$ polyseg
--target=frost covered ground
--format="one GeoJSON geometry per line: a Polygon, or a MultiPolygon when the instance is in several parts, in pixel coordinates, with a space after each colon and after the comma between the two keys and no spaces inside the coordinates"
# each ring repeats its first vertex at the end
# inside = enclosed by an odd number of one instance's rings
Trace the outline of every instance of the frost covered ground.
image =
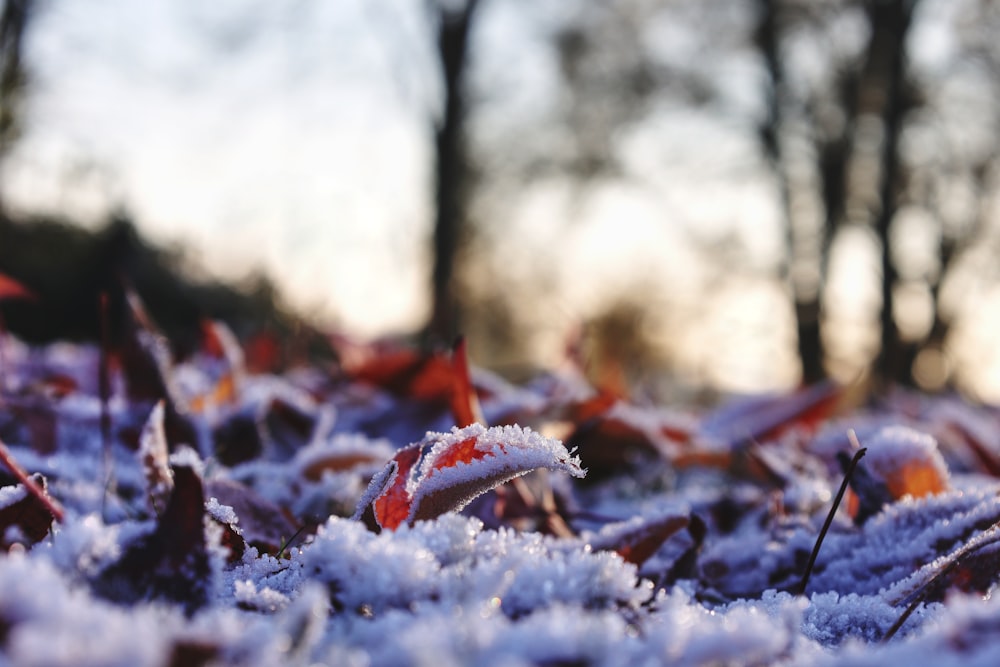
{"type": "Polygon", "coordinates": [[[1000,561],[1000,413],[947,398],[896,393],[865,406],[847,406],[842,391],[823,385],[790,395],[734,400],[706,412],[639,405],[598,392],[573,374],[547,376],[520,388],[466,367],[463,351],[425,356],[400,348],[342,347],[338,365],[293,368],[280,374],[247,373],[242,351],[223,327],[206,324],[204,350],[183,361],[172,360],[163,341],[140,322],[120,349],[62,344],[35,349],[8,337],[0,338],[0,434],[9,462],[35,475],[32,490],[4,466],[0,480],[0,665],[519,665],[882,664],[993,665],[1000,661],[1000,602],[991,597],[1000,561]],[[802,585],[817,538],[858,446],[865,448],[806,583],[802,585]]]}

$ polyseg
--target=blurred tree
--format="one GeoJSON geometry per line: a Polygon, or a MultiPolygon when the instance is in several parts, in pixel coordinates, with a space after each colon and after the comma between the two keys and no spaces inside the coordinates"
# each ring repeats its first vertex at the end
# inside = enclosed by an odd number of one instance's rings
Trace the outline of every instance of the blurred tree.
{"type": "MultiPolygon", "coordinates": [[[[607,3],[577,2],[516,6],[529,30],[515,48],[537,54],[529,67],[512,48],[504,60],[511,64],[503,71],[473,70],[472,88],[476,105],[470,150],[481,175],[470,209],[475,222],[458,275],[459,300],[468,316],[466,328],[476,354],[499,363],[507,372],[521,373],[530,362],[529,342],[545,330],[550,337],[556,315],[551,303],[561,288],[554,263],[543,256],[561,249],[549,245],[535,261],[527,258],[539,251],[512,242],[509,225],[485,222],[511,217],[528,192],[548,187],[569,193],[569,211],[547,223],[568,233],[592,196],[600,187],[625,182],[655,189],[652,179],[635,171],[623,152],[622,137],[655,114],[655,105],[665,99],[709,106],[714,96],[702,73],[662,59],[651,50],[647,31],[670,3],[640,0],[622,0],[607,3]],[[526,93],[517,80],[526,75],[543,78],[548,84],[526,93]]],[[[634,310],[642,298],[624,286],[616,297],[570,324],[573,329],[585,322],[622,321],[621,312],[634,310]]],[[[642,365],[633,353],[642,355],[648,365],[662,364],[662,354],[653,354],[652,346],[636,347],[637,335],[618,338],[619,352],[630,359],[629,372],[642,365]]],[[[600,330],[620,334],[622,326],[600,330]]],[[[603,336],[602,346],[614,342],[603,336]]]]}
{"type": "MultiPolygon", "coordinates": [[[[877,379],[914,385],[913,363],[925,341],[899,328],[896,295],[900,286],[894,226],[900,208],[909,201],[908,182],[911,168],[902,155],[901,140],[910,118],[927,102],[919,82],[909,72],[909,61],[915,48],[910,35],[919,4],[916,0],[846,1],[813,4],[789,0],[760,0],[756,42],[767,73],[767,113],[760,127],[761,144],[778,178],[788,233],[786,273],[794,299],[803,379],[809,383],[825,376],[825,353],[821,324],[824,308],[822,301],[833,243],[845,223],[870,226],[880,246],[880,334],[873,369],[877,379]],[[810,52],[822,59],[818,75],[809,76],[794,60],[795,46],[812,37],[810,52]],[[801,154],[790,157],[783,153],[783,145],[797,142],[809,146],[804,153],[815,164],[803,167],[801,154]],[[819,188],[815,197],[822,209],[818,225],[810,208],[802,205],[811,187],[819,188]],[[852,25],[862,40],[844,40],[832,32],[852,25]],[[789,85],[789,67],[798,78],[797,85],[789,85]]],[[[938,283],[932,279],[930,287],[936,295],[938,283]]],[[[952,254],[942,245],[942,254],[952,254]]]]}
{"type": "Polygon", "coordinates": [[[140,236],[129,216],[118,212],[100,231],[92,232],[66,221],[36,218],[15,221],[0,216],[0,271],[28,285],[39,297],[37,302],[0,304],[8,328],[26,341],[38,344],[61,340],[97,340],[101,325],[98,305],[100,293],[108,294],[110,320],[123,327],[125,307],[124,287],[133,287],[142,298],[150,314],[170,340],[176,352],[184,356],[200,345],[203,319],[219,319],[229,324],[237,335],[245,338],[267,330],[279,332],[287,342],[296,328],[307,338],[313,336],[308,324],[288,312],[267,277],[258,276],[239,288],[209,280],[199,281],[191,278],[182,253],[176,249],[166,250],[152,245],[140,236]]]}
{"type": "Polygon", "coordinates": [[[874,370],[878,379],[913,385],[912,367],[913,357],[897,323],[895,294],[898,287],[899,274],[893,256],[891,228],[897,214],[905,176],[899,148],[906,115],[917,103],[915,94],[907,86],[907,40],[918,0],[893,0],[888,2],[874,2],[866,6],[871,32],[863,83],[862,98],[868,106],[865,111],[878,115],[882,126],[878,200],[875,227],[881,248],[881,285],[882,301],[880,321],[881,339],[874,370]]]}
{"type": "Polygon", "coordinates": [[[465,78],[469,53],[469,41],[474,19],[481,0],[461,0],[457,2],[431,0],[428,4],[437,25],[437,54],[444,86],[442,111],[435,130],[435,215],[433,233],[432,310],[425,337],[434,343],[451,342],[459,332],[460,321],[453,277],[455,270],[456,254],[466,225],[470,167],[466,153],[465,138],[467,113],[465,78]]]}
{"type": "MultiPolygon", "coordinates": [[[[794,305],[802,380],[813,383],[835,367],[841,377],[867,365],[879,381],[931,387],[943,382],[920,375],[920,356],[947,354],[952,324],[971,309],[953,286],[975,260],[985,263],[981,242],[1000,239],[989,220],[989,203],[996,193],[1000,54],[992,35],[1000,15],[994,4],[972,0],[955,4],[930,0],[758,0],[750,13],[727,3],[620,0],[612,3],[580,3],[563,12],[537,15],[548,31],[551,62],[539,70],[551,79],[549,104],[538,102],[516,123],[501,117],[510,88],[495,88],[496,78],[471,85],[476,94],[469,160],[482,170],[474,198],[466,197],[467,219],[496,219],[524,190],[545,182],[579,187],[569,206],[582,206],[590,193],[614,180],[657,188],[655,175],[635,169],[625,138],[684,107],[729,126],[741,124],[753,132],[774,177],[776,199],[786,223],[785,258],[777,268],[794,305]],[[858,273],[879,299],[865,314],[874,342],[847,342],[837,328],[845,319],[844,308],[857,312],[868,307],[825,302],[831,279],[843,281],[843,272],[858,273]],[[831,277],[832,260],[849,236],[870,245],[879,261],[870,274],[855,252],[831,277]],[[733,72],[760,74],[756,100],[745,101],[748,78],[737,82],[733,72]],[[979,114],[962,107],[963,99],[974,99],[979,114]]],[[[492,346],[515,345],[529,323],[507,301],[525,296],[513,287],[535,284],[554,291],[556,279],[543,261],[531,266],[536,281],[513,277],[514,268],[505,258],[490,262],[490,254],[509,258],[504,230],[478,224],[471,264],[478,275],[459,288],[459,300],[477,320],[491,318],[492,346]]],[[[712,270],[733,273],[746,258],[745,239],[728,231],[704,243],[710,249],[731,238],[737,247],[712,270]]],[[[734,182],[747,173],[733,169],[734,182]]]]}
{"type": "MultiPolygon", "coordinates": [[[[0,15],[0,166],[19,132],[20,107],[26,82],[26,75],[22,57],[24,36],[33,8],[33,0],[4,0],[0,15]]],[[[0,197],[0,216],[3,212],[3,201],[0,197]]]]}
{"type": "Polygon", "coordinates": [[[984,292],[953,287],[982,284],[982,278],[997,279],[984,248],[996,247],[997,231],[988,214],[997,186],[1000,87],[996,81],[1000,58],[995,37],[1000,13],[992,2],[955,3],[909,0],[803,2],[799,0],[759,0],[756,45],[765,68],[767,112],[759,125],[760,143],[776,174],[788,231],[786,276],[795,300],[804,380],[814,380],[824,375],[823,360],[830,361],[820,323],[829,324],[838,316],[823,301],[833,247],[843,229],[866,229],[878,246],[878,338],[870,362],[876,381],[938,389],[950,380],[962,382],[977,369],[967,366],[954,377],[946,359],[957,351],[949,336],[957,319],[975,317],[984,306],[972,302],[984,292]],[[931,359],[937,368],[928,376],[926,361],[931,359]]]}

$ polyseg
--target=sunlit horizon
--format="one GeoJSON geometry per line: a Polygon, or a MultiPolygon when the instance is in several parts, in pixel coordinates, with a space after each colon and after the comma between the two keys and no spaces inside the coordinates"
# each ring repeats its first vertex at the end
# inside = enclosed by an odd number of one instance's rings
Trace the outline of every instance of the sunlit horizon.
{"type": "MultiPolygon", "coordinates": [[[[364,338],[414,332],[428,316],[432,198],[433,127],[440,87],[427,44],[421,44],[420,3],[395,0],[379,3],[303,3],[294,11],[259,3],[234,22],[234,7],[158,1],[146,3],[53,3],[41,9],[28,34],[27,57],[31,80],[24,135],[4,163],[3,198],[12,213],[60,215],[95,228],[123,209],[153,242],[182,248],[212,275],[233,281],[263,271],[293,307],[327,326],[364,338]]],[[[777,270],[786,248],[776,187],[747,122],[666,104],[614,137],[629,172],[582,188],[566,176],[525,181],[477,232],[495,249],[494,266],[510,269],[511,288],[527,289],[525,318],[533,322],[534,338],[525,342],[526,361],[551,365],[565,347],[567,333],[621,298],[648,290],[648,302],[663,310],[657,335],[682,376],[728,391],[788,389],[798,381],[793,307],[777,270]]],[[[507,138],[509,114],[543,114],[555,70],[542,26],[571,10],[545,2],[532,13],[504,0],[494,0],[481,18],[473,66],[511,103],[508,116],[486,104],[474,119],[482,169],[507,138]]],[[[871,357],[873,345],[870,241],[848,230],[834,261],[838,270],[827,286],[837,325],[829,336],[831,373],[840,380],[854,378],[871,357]]],[[[711,63],[729,107],[749,117],[759,114],[758,64],[747,57],[711,63]]],[[[981,398],[1000,399],[1000,359],[982,368],[972,385],[981,398]]],[[[946,32],[923,28],[929,45],[923,66],[930,67],[953,49],[946,32]]],[[[903,321],[922,327],[925,304],[918,293],[900,305],[903,321]]],[[[970,324],[955,334],[988,347],[981,324],[970,324]]],[[[980,320],[994,321],[992,296],[980,320]]],[[[970,362],[959,355],[952,361],[969,371],[970,362]]],[[[683,58],[663,45],[662,58],[683,58]]],[[[732,21],[747,21],[738,9],[732,21]]]]}

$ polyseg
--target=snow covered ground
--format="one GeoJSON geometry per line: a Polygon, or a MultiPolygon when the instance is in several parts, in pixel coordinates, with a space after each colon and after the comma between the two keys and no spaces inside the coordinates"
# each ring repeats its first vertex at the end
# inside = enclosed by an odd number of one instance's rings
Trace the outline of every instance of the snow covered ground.
{"type": "Polygon", "coordinates": [[[32,491],[10,474],[0,472],[0,665],[521,665],[882,664],[993,665],[1000,659],[1000,603],[991,597],[1000,561],[1000,413],[952,398],[897,393],[866,406],[849,406],[837,387],[814,387],[792,395],[736,399],[707,412],[640,405],[601,394],[574,375],[550,376],[519,388],[474,369],[469,379],[458,354],[422,355],[400,348],[365,348],[335,368],[297,367],[279,375],[249,374],[240,350],[221,328],[208,327],[205,350],[184,362],[174,362],[152,332],[143,329],[106,364],[93,346],[29,347],[9,337],[0,339],[0,436],[11,458],[48,490],[32,491]],[[813,547],[859,444],[866,449],[802,589],[813,547]]]}

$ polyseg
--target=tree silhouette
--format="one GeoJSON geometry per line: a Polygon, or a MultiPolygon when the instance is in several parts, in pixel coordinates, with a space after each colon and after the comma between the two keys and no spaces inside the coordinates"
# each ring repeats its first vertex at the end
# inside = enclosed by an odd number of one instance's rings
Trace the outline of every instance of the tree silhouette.
{"type": "MultiPolygon", "coordinates": [[[[24,36],[33,8],[33,0],[4,0],[0,16],[0,165],[17,136],[20,128],[20,107],[26,82],[26,75],[22,57],[24,36]]],[[[0,192],[0,215],[3,210],[2,192],[0,192]]]]}
{"type": "Polygon", "coordinates": [[[469,179],[469,167],[465,144],[467,107],[464,77],[467,68],[470,34],[480,0],[466,0],[460,3],[432,3],[437,19],[437,53],[444,84],[443,112],[435,130],[435,212],[433,238],[432,311],[427,328],[427,338],[438,343],[452,340],[459,332],[459,317],[454,281],[456,255],[466,222],[469,179]]]}

